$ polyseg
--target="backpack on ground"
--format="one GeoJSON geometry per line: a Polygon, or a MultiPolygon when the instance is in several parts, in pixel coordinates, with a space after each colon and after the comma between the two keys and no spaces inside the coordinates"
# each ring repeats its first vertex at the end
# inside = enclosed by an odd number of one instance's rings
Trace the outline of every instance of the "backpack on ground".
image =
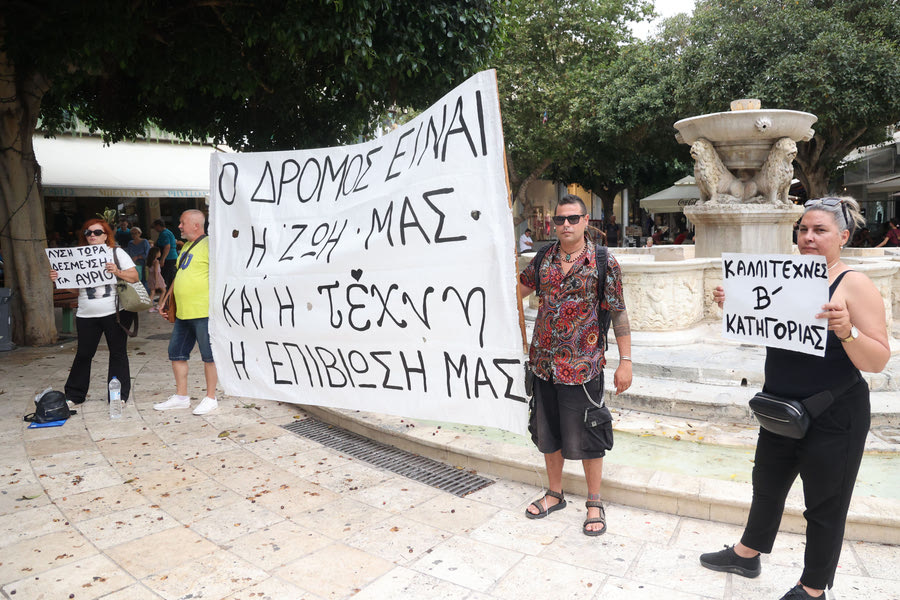
{"type": "Polygon", "coordinates": [[[71,415],[76,414],[75,411],[70,410],[66,401],[65,394],[58,391],[50,390],[43,393],[36,401],[35,412],[25,416],[23,421],[43,424],[68,419],[71,415]]]}

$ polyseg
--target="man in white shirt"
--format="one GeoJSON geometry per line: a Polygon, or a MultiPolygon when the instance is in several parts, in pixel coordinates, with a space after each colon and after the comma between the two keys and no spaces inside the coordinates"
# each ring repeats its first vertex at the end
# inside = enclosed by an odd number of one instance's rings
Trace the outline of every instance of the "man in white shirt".
{"type": "Polygon", "coordinates": [[[533,240],[531,236],[532,231],[527,228],[524,233],[520,236],[519,241],[519,254],[532,251],[533,247],[533,240]]]}

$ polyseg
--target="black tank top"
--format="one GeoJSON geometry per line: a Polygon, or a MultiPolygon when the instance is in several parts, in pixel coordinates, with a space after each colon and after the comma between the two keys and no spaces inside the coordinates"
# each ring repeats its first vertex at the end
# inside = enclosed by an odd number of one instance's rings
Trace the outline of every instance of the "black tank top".
{"type": "MultiPolygon", "coordinates": [[[[826,351],[824,357],[771,347],[767,347],[765,366],[765,391],[789,398],[802,399],[824,390],[835,390],[848,387],[861,377],[859,371],[848,357],[841,341],[832,331],[828,331],[826,341],[826,351]]],[[[840,274],[829,287],[829,300],[837,288],[841,280],[849,270],[840,274]]]]}

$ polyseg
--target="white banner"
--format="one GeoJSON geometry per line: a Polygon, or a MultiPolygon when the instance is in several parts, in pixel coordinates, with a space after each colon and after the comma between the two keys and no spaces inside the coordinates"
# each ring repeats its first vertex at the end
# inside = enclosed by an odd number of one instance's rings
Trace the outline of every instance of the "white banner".
{"type": "Polygon", "coordinates": [[[750,343],[824,356],[827,333],[827,319],[814,319],[815,315],[822,312],[822,306],[828,302],[828,270],[824,257],[808,255],[759,255],[732,253],[722,253],[724,299],[723,337],[750,343]]]}
{"type": "Polygon", "coordinates": [[[51,268],[59,273],[55,284],[58,289],[85,288],[97,286],[115,282],[116,278],[111,272],[106,271],[106,264],[113,261],[109,247],[104,244],[59,248],[45,248],[51,268]]]}
{"type": "Polygon", "coordinates": [[[381,138],[357,145],[314,150],[243,154],[213,154],[211,162],[211,335],[220,379],[227,394],[487,426],[525,433],[527,414],[523,385],[523,355],[516,294],[515,242],[505,173],[504,152],[495,73],[487,70],[474,76],[415,119],[381,138]]]}

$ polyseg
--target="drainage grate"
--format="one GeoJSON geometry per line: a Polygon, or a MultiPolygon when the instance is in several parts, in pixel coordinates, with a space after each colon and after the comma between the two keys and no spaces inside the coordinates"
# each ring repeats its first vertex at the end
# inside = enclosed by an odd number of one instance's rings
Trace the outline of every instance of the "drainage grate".
{"type": "Polygon", "coordinates": [[[422,456],[417,455],[364,437],[354,433],[311,418],[307,418],[282,426],[287,430],[379,467],[461,497],[491,485],[494,481],[422,456]]]}

